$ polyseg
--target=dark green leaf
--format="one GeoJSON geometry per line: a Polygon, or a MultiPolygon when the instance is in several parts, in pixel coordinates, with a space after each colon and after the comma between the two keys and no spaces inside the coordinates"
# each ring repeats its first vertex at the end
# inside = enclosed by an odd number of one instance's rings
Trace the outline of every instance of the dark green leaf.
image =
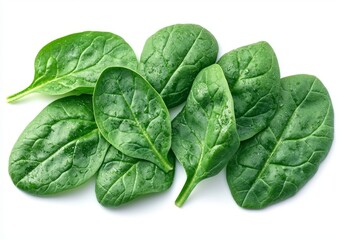
{"type": "Polygon", "coordinates": [[[222,68],[229,84],[234,101],[235,113],[238,132],[241,141],[248,139],[267,127],[277,108],[277,99],[279,95],[279,85],[280,73],[277,59],[273,50],[269,44],[265,42],[259,42],[257,43],[242,47],[224,54],[218,62],[222,68]]]}
{"type": "MultiPolygon", "coordinates": [[[[96,184],[96,195],[98,200],[102,205],[109,206],[118,206],[141,196],[153,193],[161,192],[169,188],[172,183],[174,175],[174,170],[166,173],[160,169],[153,163],[143,160],[132,158],[127,156],[111,146],[108,151],[103,164],[98,173],[96,184]]],[[[170,150],[168,155],[170,163],[174,164],[175,159],[170,150]]]]}
{"type": "Polygon", "coordinates": [[[94,95],[94,104],[95,118],[98,126],[102,134],[112,145],[125,154],[131,157],[150,161],[166,172],[172,170],[173,166],[168,160],[167,156],[171,143],[171,126],[169,113],[161,97],[151,86],[147,81],[134,71],[124,68],[110,68],[104,71],[100,77],[96,85],[94,95]]]}
{"type": "Polygon", "coordinates": [[[82,95],[78,97],[69,97],[58,100],[48,105],[25,129],[15,144],[10,157],[9,173],[15,185],[22,190],[32,193],[42,195],[56,193],[73,188],[83,183],[93,176],[102,164],[104,157],[109,145],[100,134],[94,121],[91,96],[82,95]]]}
{"type": "Polygon", "coordinates": [[[316,172],[320,163],[326,156],[331,146],[333,138],[333,110],[331,100],[326,89],[316,77],[308,75],[296,75],[281,79],[282,94],[278,111],[268,127],[253,138],[243,142],[235,156],[229,163],[227,170],[227,178],[232,194],[239,205],[245,208],[263,208],[271,204],[285,199],[295,194],[316,172]]]}
{"type": "Polygon", "coordinates": [[[218,174],[225,166],[230,158],[236,151],[239,145],[239,138],[237,133],[232,99],[231,94],[222,70],[218,65],[214,64],[202,70],[198,75],[194,82],[185,106],[182,111],[172,122],[173,131],[172,144],[172,148],[177,158],[186,170],[187,176],[187,180],[176,202],[178,206],[182,205],[193,189],[201,180],[218,174]]]}
{"type": "Polygon", "coordinates": [[[72,92],[83,93],[92,93],[95,84],[102,71],[109,67],[118,66],[123,66],[135,69],[137,68],[137,60],[135,54],[130,46],[120,37],[114,34],[106,32],[82,32],[63,37],[53,41],[48,44],[41,49],[35,59],[35,74],[34,79],[30,86],[23,90],[15,94],[8,97],[8,102],[14,101],[28,94],[35,92],[51,95],[60,95],[72,92]]]}
{"type": "Polygon", "coordinates": [[[215,63],[218,51],[218,45],[216,40],[212,34],[204,28],[200,26],[192,24],[177,24],[161,29],[149,38],[146,42],[140,60],[140,69],[146,78],[156,90],[160,93],[168,108],[176,106],[185,101],[187,97],[193,82],[198,73],[205,67],[215,63]]]}

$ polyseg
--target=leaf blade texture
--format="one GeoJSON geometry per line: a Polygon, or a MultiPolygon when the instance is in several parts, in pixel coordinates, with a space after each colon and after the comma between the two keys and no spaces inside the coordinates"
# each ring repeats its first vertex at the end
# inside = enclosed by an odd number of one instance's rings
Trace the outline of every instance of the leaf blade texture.
{"type": "Polygon", "coordinates": [[[27,192],[39,195],[53,194],[77,187],[93,176],[102,164],[103,158],[109,145],[101,135],[98,130],[93,115],[91,96],[82,95],[77,97],[68,97],[57,100],[47,106],[25,129],[16,142],[10,155],[9,172],[13,182],[17,187],[27,192]]]}
{"type": "Polygon", "coordinates": [[[277,58],[271,46],[266,42],[259,42],[254,44],[248,45],[231,51],[225,54],[219,59],[218,63],[222,68],[227,79],[234,101],[236,119],[238,131],[241,141],[248,139],[267,127],[277,108],[277,103],[279,95],[279,88],[280,72],[277,58]]]}
{"type": "MultiPolygon", "coordinates": [[[[148,161],[139,159],[132,158],[122,153],[115,148],[110,146],[105,158],[104,162],[99,171],[96,181],[96,195],[98,200],[102,205],[107,206],[117,207],[121,205],[143,196],[154,193],[162,192],[166,190],[171,186],[174,176],[174,170],[166,173],[159,168],[154,164],[148,161]]],[[[170,150],[168,157],[173,165],[175,160],[170,150]]]]}
{"type": "Polygon", "coordinates": [[[231,156],[235,153],[239,145],[239,138],[237,132],[232,99],[231,94],[222,70],[219,65],[215,64],[202,70],[198,75],[193,85],[185,106],[172,123],[173,130],[172,145],[172,149],[178,160],[183,166],[187,175],[187,180],[181,192],[176,201],[176,206],[182,206],[195,186],[202,180],[206,178],[211,177],[219,173],[226,165],[231,156]]]}
{"type": "Polygon", "coordinates": [[[187,97],[193,82],[198,73],[204,68],[216,62],[218,51],[218,43],[212,34],[207,30],[199,25],[191,24],[178,24],[166,27],[153,34],[146,42],[140,58],[140,70],[150,84],[160,93],[168,108],[176,106],[185,101],[187,97]]]}
{"type": "Polygon", "coordinates": [[[92,93],[95,84],[102,71],[109,67],[120,66],[124,66],[135,69],[137,68],[137,60],[134,52],[127,42],[119,36],[108,32],[97,32],[87,31],[68,35],[50,42],[40,50],[35,59],[35,73],[33,82],[25,89],[8,97],[8,102],[12,102],[34,92],[50,95],[60,95],[68,93],[92,93]]]}
{"type": "Polygon", "coordinates": [[[314,76],[301,74],[288,77],[281,79],[281,85],[282,93],[279,108],[268,128],[261,132],[251,139],[242,142],[238,151],[227,167],[227,178],[230,189],[237,204],[245,208],[260,209],[293,196],[303,187],[316,172],[319,165],[326,156],[332,144],[334,127],[333,120],[333,108],[328,92],[319,79],[314,76]]]}
{"type": "Polygon", "coordinates": [[[168,173],[173,167],[167,158],[171,143],[171,126],[169,113],[161,97],[144,78],[137,73],[129,69],[118,67],[105,70],[100,77],[96,85],[93,98],[95,115],[96,122],[103,136],[116,148],[128,156],[135,158],[144,159],[155,164],[168,173]]]}

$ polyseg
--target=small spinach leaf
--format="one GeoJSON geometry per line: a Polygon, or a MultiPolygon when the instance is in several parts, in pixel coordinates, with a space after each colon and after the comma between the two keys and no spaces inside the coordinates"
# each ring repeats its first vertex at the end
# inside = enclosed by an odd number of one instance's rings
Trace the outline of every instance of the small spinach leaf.
{"type": "Polygon", "coordinates": [[[35,194],[42,195],[56,193],[73,188],[83,183],[95,174],[101,165],[109,145],[99,132],[93,117],[92,102],[91,96],[82,95],[78,97],[74,96],[60,99],[48,105],[25,129],[15,144],[10,156],[9,173],[15,185],[22,190],[35,194]]]}
{"type": "Polygon", "coordinates": [[[161,97],[147,81],[134,71],[125,68],[117,67],[115,68],[109,68],[102,73],[96,85],[93,98],[94,102],[94,110],[96,122],[102,134],[112,145],[125,154],[131,157],[148,160],[155,164],[163,170],[167,172],[173,169],[172,164],[168,161],[167,156],[171,143],[171,126],[169,113],[161,97]]]}
{"type": "Polygon", "coordinates": [[[135,69],[137,68],[137,60],[135,54],[130,46],[120,37],[114,34],[106,32],[82,32],[63,37],[53,41],[48,44],[41,49],[35,59],[35,74],[34,79],[30,86],[23,90],[15,94],[8,97],[8,102],[14,101],[28,94],[35,92],[51,95],[60,95],[72,92],[83,93],[92,93],[95,84],[102,71],[109,67],[118,66],[124,66],[135,69]]]}
{"type": "Polygon", "coordinates": [[[178,159],[185,169],[187,174],[187,180],[181,192],[176,201],[176,206],[181,206],[186,200],[195,186],[203,179],[216,175],[224,168],[230,158],[236,151],[239,145],[239,138],[237,133],[232,99],[231,94],[222,70],[218,65],[214,64],[202,70],[198,75],[194,82],[185,106],[172,123],[173,132],[172,143],[172,149],[178,159]]]}
{"type": "Polygon", "coordinates": [[[238,151],[227,167],[227,179],[233,196],[238,204],[245,208],[263,208],[276,202],[281,201],[295,194],[316,172],[320,163],[326,156],[331,146],[333,138],[333,110],[331,100],[326,89],[316,77],[308,75],[296,75],[281,79],[282,94],[279,107],[268,128],[258,134],[253,138],[243,142],[238,151]]]}
{"type": "Polygon", "coordinates": [[[269,44],[265,42],[260,42],[242,47],[224,54],[220,59],[218,63],[222,68],[229,84],[234,101],[236,120],[238,132],[241,141],[248,139],[267,127],[277,108],[277,99],[279,95],[279,86],[280,73],[277,59],[273,50],[269,44]]]}
{"type": "MultiPolygon", "coordinates": [[[[166,173],[160,169],[154,164],[148,161],[132,158],[122,153],[115,148],[110,146],[105,158],[104,162],[99,171],[96,182],[96,195],[99,202],[105,206],[119,206],[141,196],[164,191],[170,187],[172,183],[174,175],[174,170],[166,173]]],[[[175,159],[171,151],[168,154],[169,161],[174,164],[175,159]]]]}
{"type": "Polygon", "coordinates": [[[205,67],[215,63],[218,51],[218,45],[216,40],[212,34],[204,28],[198,25],[190,24],[178,24],[163,28],[151,36],[146,42],[141,55],[140,62],[140,68],[147,80],[161,95],[168,108],[176,106],[185,101],[187,97],[193,82],[198,73],[205,67]]]}

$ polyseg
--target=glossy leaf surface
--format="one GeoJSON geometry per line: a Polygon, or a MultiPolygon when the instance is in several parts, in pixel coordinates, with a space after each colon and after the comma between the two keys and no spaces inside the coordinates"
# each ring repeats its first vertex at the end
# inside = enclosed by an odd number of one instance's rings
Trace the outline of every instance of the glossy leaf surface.
{"type": "Polygon", "coordinates": [[[203,68],[215,63],[218,51],[218,45],[216,40],[212,34],[204,28],[198,25],[190,24],[178,24],[163,28],[151,36],[146,42],[140,58],[140,67],[141,71],[147,80],[160,94],[165,102],[168,108],[170,108],[178,105],[186,100],[191,87],[194,80],[197,75],[203,68]]]}
{"type": "Polygon", "coordinates": [[[220,59],[218,63],[222,68],[227,79],[234,101],[235,113],[238,132],[241,141],[248,139],[267,127],[277,108],[277,102],[279,94],[279,85],[280,73],[277,59],[273,50],[269,44],[265,42],[260,42],[242,47],[224,54],[220,59]]]}
{"type": "MultiPolygon", "coordinates": [[[[172,183],[174,175],[174,171],[173,170],[167,173],[163,171],[154,164],[148,161],[132,158],[122,153],[115,148],[111,146],[107,153],[103,164],[99,171],[96,182],[96,195],[99,202],[105,206],[118,206],[128,202],[141,196],[164,191],[170,187],[172,183]]],[[[168,155],[170,163],[173,165],[175,160],[171,151],[168,155]]]]}
{"type": "Polygon", "coordinates": [[[326,89],[316,77],[308,75],[296,75],[281,79],[281,98],[279,108],[268,128],[258,134],[253,138],[243,142],[235,156],[229,163],[227,170],[227,179],[233,196],[238,204],[245,208],[263,208],[269,205],[288,198],[296,193],[316,172],[320,163],[326,156],[332,144],[334,127],[333,122],[333,110],[331,100],[326,89]]]}
{"type": "Polygon", "coordinates": [[[198,75],[193,85],[185,106],[172,123],[173,130],[172,145],[172,149],[178,160],[183,166],[187,174],[187,180],[181,192],[176,201],[176,205],[181,206],[186,200],[193,189],[201,180],[218,174],[225,166],[230,158],[236,151],[239,145],[239,138],[237,132],[232,99],[231,94],[222,70],[219,65],[215,64],[202,70],[198,75]]]}
{"type": "Polygon", "coordinates": [[[172,170],[173,166],[167,159],[167,155],[171,145],[171,126],[169,113],[161,97],[152,87],[147,81],[134,71],[124,68],[110,68],[103,72],[96,85],[93,99],[94,99],[95,118],[98,126],[104,137],[116,148],[130,157],[148,160],[155,164],[166,172],[172,170]]]}
{"type": "Polygon", "coordinates": [[[73,188],[83,183],[93,176],[102,164],[104,157],[109,145],[98,131],[93,115],[91,96],[82,95],[77,97],[69,97],[60,99],[48,105],[25,129],[15,144],[10,156],[9,173],[15,185],[22,190],[32,193],[40,195],[56,193],[73,188]]]}
{"type": "Polygon", "coordinates": [[[135,54],[130,46],[120,37],[114,34],[107,32],[82,32],[69,35],[52,41],[41,49],[35,59],[35,74],[34,79],[30,86],[23,90],[7,98],[10,103],[28,94],[35,92],[51,95],[60,95],[72,92],[83,93],[92,93],[96,82],[101,73],[108,67],[123,66],[134,69],[137,69],[137,60],[135,54]]]}

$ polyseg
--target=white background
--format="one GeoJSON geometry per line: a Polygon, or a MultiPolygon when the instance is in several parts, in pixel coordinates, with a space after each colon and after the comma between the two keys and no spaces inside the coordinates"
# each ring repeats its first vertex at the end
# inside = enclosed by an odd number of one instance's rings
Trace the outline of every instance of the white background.
{"type": "Polygon", "coordinates": [[[81,1],[63,0],[0,0],[0,144],[0,240],[21,239],[35,240],[52,239],[187,239],[310,239],[345,239],[344,227],[345,217],[345,179],[344,130],[345,23],[345,8],[340,1],[215,1],[133,1],[127,0],[119,1],[85,0],[81,1]],[[174,184],[167,192],[142,199],[117,209],[107,209],[98,204],[94,194],[94,179],[72,192],[50,197],[35,197],[18,190],[12,183],[8,173],[8,159],[12,147],[23,128],[55,97],[46,97],[34,94],[14,104],[7,104],[5,97],[26,87],[32,81],[34,59],[39,49],[52,40],[65,35],[86,30],[109,31],[122,36],[134,49],[138,57],[146,39],[160,28],[177,23],[194,23],[202,25],[214,34],[220,46],[220,54],[241,46],[263,40],[268,41],[276,51],[281,69],[281,76],[303,73],[313,74],[319,77],[328,89],[332,98],[335,112],[335,137],[331,151],[312,180],[293,198],[262,210],[256,211],[241,209],[233,200],[226,184],[224,172],[199,184],[181,210],[173,204],[185,180],[184,170],[178,165],[174,184]]]}

